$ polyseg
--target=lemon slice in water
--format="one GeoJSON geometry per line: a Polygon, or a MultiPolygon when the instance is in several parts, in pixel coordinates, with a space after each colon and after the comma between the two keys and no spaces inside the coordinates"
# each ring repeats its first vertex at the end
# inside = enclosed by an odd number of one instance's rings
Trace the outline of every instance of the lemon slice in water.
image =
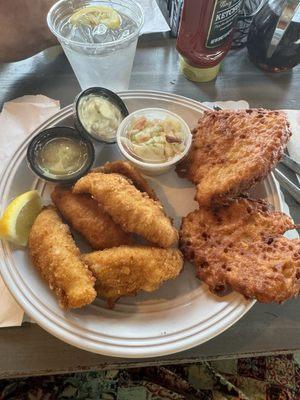
{"type": "Polygon", "coordinates": [[[70,23],[74,25],[88,25],[92,27],[102,24],[106,25],[109,28],[114,30],[120,27],[121,23],[121,19],[119,13],[111,7],[107,6],[89,6],[87,7],[81,8],[74,12],[74,13],[70,18],[70,23]]]}
{"type": "Polygon", "coordinates": [[[35,219],[41,210],[42,206],[42,202],[40,196],[37,191],[33,190],[22,194],[15,198],[6,208],[0,222],[0,238],[4,238],[18,245],[26,246],[31,227],[35,219]]]}

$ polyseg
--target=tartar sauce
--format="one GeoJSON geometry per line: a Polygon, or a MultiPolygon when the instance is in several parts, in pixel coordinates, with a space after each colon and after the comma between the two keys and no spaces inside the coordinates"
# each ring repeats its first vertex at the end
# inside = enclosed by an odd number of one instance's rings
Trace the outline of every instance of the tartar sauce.
{"type": "Polygon", "coordinates": [[[108,100],[102,97],[95,95],[91,94],[81,98],[78,105],[78,112],[80,120],[83,126],[87,132],[97,137],[105,139],[111,139],[116,136],[116,132],[123,118],[121,113],[119,109],[113,104],[108,100]]]}
{"type": "Polygon", "coordinates": [[[87,160],[88,155],[86,146],[84,142],[75,141],[69,138],[63,137],[58,137],[52,139],[45,143],[38,153],[37,160],[39,167],[48,174],[54,176],[70,175],[77,172],[83,167],[87,160]]]}
{"type": "Polygon", "coordinates": [[[164,119],[148,119],[144,116],[141,117],[135,118],[134,117],[128,128],[125,140],[127,145],[135,155],[145,161],[161,162],[165,162],[184,152],[185,146],[184,144],[186,136],[180,122],[174,118],[168,117],[164,119]]]}

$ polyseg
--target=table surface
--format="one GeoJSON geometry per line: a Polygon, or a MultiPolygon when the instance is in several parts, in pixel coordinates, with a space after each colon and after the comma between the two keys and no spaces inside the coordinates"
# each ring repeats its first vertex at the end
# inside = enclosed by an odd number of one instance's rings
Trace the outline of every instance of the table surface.
{"type": "MultiPolygon", "coordinates": [[[[21,327],[0,329],[0,377],[19,376],[137,366],[145,365],[193,362],[202,360],[295,351],[300,349],[300,298],[281,305],[267,305],[257,304],[237,323],[221,335],[193,349],[175,355],[153,359],[120,359],[93,354],[77,349],[58,340],[34,324],[26,323],[21,327]]],[[[231,51],[223,63],[221,72],[215,81],[203,84],[197,84],[186,80],[178,71],[178,56],[175,49],[175,41],[166,34],[153,34],[141,38],[139,42],[129,89],[140,89],[161,90],[186,96],[199,101],[234,100],[245,99],[253,107],[264,107],[274,109],[299,109],[300,93],[300,65],[289,72],[278,74],[268,74],[261,71],[250,63],[245,49],[231,51]]],[[[71,103],[80,89],[72,70],[60,48],[57,46],[22,62],[0,65],[0,103],[27,94],[43,94],[55,99],[60,99],[62,107],[71,103]]],[[[291,197],[285,194],[293,217],[299,224],[300,220],[299,206],[291,197]]]]}

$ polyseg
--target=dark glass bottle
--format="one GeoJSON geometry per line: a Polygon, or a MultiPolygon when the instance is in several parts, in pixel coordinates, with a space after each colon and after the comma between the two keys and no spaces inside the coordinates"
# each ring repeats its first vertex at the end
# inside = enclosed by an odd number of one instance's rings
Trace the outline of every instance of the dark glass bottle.
{"type": "Polygon", "coordinates": [[[247,42],[248,53],[251,61],[264,70],[271,72],[281,72],[292,68],[300,63],[300,7],[297,8],[291,21],[286,28],[280,31],[284,33],[275,48],[271,52],[271,43],[277,29],[282,27],[280,20],[283,12],[286,12],[285,8],[287,3],[285,0],[269,0],[254,18],[250,27],[247,42]]]}

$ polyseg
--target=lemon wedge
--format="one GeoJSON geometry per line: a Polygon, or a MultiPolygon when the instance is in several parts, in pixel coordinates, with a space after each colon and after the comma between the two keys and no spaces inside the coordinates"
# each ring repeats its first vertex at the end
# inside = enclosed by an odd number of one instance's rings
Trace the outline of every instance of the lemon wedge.
{"type": "Polygon", "coordinates": [[[35,219],[41,210],[42,206],[42,201],[37,191],[33,190],[24,193],[15,198],[6,208],[0,222],[0,238],[4,238],[18,245],[26,246],[31,227],[35,219]]]}
{"type": "Polygon", "coordinates": [[[70,23],[74,25],[88,25],[94,27],[100,24],[104,24],[109,28],[114,30],[120,27],[121,23],[121,19],[119,13],[111,7],[107,6],[89,6],[87,7],[81,8],[74,12],[74,14],[70,18],[70,23]]]}

